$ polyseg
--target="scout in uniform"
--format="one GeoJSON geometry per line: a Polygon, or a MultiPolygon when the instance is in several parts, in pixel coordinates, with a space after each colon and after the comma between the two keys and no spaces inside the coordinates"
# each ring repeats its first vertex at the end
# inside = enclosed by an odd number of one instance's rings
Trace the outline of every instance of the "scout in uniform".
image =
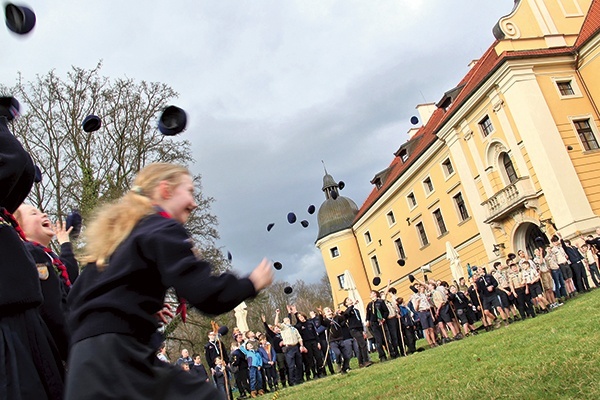
{"type": "Polygon", "coordinates": [[[432,314],[432,306],[429,297],[426,293],[426,288],[424,284],[419,284],[418,291],[412,298],[413,305],[419,316],[419,319],[427,341],[430,347],[437,347],[434,328],[434,322],[432,314]]]}
{"type": "Polygon", "coordinates": [[[194,182],[186,167],[165,163],[155,163],[147,166],[138,173],[133,186],[121,199],[104,207],[87,227],[85,240],[88,263],[71,289],[68,298],[72,346],[69,355],[69,368],[65,400],[130,398],[135,399],[213,399],[221,397],[215,388],[178,368],[161,362],[154,356],[157,347],[153,340],[160,323],[154,315],[162,309],[167,290],[173,286],[178,295],[202,312],[215,315],[231,311],[243,301],[256,295],[272,282],[272,265],[264,259],[247,277],[241,278],[229,273],[213,275],[211,264],[196,257],[192,240],[183,225],[197,206],[194,196],[194,182]]]}
{"type": "Polygon", "coordinates": [[[527,290],[530,295],[532,300],[540,309],[540,313],[547,313],[549,302],[544,298],[543,290],[541,285],[540,276],[536,269],[531,266],[530,262],[526,260],[522,264],[522,272],[523,278],[527,286],[527,290]]]}
{"type": "Polygon", "coordinates": [[[499,262],[495,262],[493,266],[494,270],[492,274],[498,283],[498,291],[502,305],[502,307],[507,315],[509,316],[509,321],[511,321],[510,315],[512,313],[514,320],[520,319],[517,314],[517,311],[515,305],[516,302],[512,293],[508,279],[508,266],[499,262]]]}
{"type": "Polygon", "coordinates": [[[509,275],[509,279],[511,290],[517,301],[517,307],[521,315],[521,319],[525,319],[528,315],[533,318],[536,316],[531,301],[531,297],[529,293],[526,289],[526,282],[521,272],[517,263],[510,264],[511,272],[509,275]]]}

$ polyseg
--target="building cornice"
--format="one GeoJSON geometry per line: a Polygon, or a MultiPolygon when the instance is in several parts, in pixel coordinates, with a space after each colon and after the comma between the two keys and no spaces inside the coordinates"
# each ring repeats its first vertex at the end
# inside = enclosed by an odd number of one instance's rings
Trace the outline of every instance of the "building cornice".
{"type": "Polygon", "coordinates": [[[437,129],[436,134],[442,141],[445,141],[454,127],[458,127],[477,106],[483,101],[489,101],[487,94],[496,88],[499,82],[504,80],[512,75],[532,74],[534,67],[549,65],[561,65],[559,64],[573,65],[576,58],[576,54],[572,53],[567,55],[558,55],[550,57],[546,55],[542,58],[529,56],[521,58],[515,58],[507,59],[500,63],[488,76],[483,79],[479,87],[471,93],[467,99],[456,109],[449,119],[445,122],[437,129]]]}
{"type": "Polygon", "coordinates": [[[329,242],[333,241],[337,239],[339,240],[343,238],[345,236],[350,236],[354,237],[354,234],[352,228],[348,228],[343,230],[332,233],[318,240],[315,244],[317,248],[321,249],[321,246],[327,242],[329,242]]]}

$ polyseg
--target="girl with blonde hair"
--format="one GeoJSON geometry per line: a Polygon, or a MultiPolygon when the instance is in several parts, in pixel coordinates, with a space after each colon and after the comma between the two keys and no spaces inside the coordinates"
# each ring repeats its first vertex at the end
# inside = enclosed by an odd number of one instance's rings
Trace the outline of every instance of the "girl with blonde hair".
{"type": "Polygon", "coordinates": [[[188,169],[172,164],[159,163],[149,165],[140,171],[131,189],[119,200],[102,208],[87,228],[84,238],[87,264],[69,295],[70,314],[69,320],[72,331],[72,343],[67,380],[66,399],[107,399],[111,398],[160,399],[214,399],[220,396],[214,387],[177,368],[161,362],[155,356],[156,349],[151,340],[160,324],[154,314],[161,310],[167,289],[173,287],[179,296],[201,311],[210,314],[220,314],[230,311],[241,302],[254,296],[272,282],[273,275],[270,263],[264,259],[248,277],[240,278],[228,273],[215,276],[211,274],[211,264],[197,258],[192,241],[183,226],[197,205],[194,199],[194,183],[188,169]]]}

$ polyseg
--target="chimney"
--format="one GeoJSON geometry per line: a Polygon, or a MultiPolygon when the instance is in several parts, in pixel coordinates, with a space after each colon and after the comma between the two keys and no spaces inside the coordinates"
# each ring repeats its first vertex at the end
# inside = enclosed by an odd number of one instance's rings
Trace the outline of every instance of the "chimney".
{"type": "Polygon", "coordinates": [[[419,104],[415,107],[419,113],[421,121],[423,126],[426,125],[433,113],[436,109],[435,103],[427,103],[423,104],[419,104]]]}
{"type": "Polygon", "coordinates": [[[472,60],[468,65],[469,70],[470,69],[477,64],[479,60],[477,59],[472,60]]]}

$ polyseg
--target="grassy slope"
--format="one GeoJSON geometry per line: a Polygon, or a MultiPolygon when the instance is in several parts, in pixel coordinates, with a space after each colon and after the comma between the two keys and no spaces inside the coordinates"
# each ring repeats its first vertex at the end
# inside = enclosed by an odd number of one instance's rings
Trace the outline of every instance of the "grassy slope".
{"type": "MultiPolygon", "coordinates": [[[[511,398],[520,399],[600,399],[600,290],[595,290],[591,293],[581,295],[551,313],[449,344],[385,363],[374,365],[366,369],[354,369],[347,375],[336,375],[280,391],[278,399],[326,400],[335,399],[481,399],[511,398]]],[[[269,394],[264,397],[270,399],[274,395],[269,394]]]]}

